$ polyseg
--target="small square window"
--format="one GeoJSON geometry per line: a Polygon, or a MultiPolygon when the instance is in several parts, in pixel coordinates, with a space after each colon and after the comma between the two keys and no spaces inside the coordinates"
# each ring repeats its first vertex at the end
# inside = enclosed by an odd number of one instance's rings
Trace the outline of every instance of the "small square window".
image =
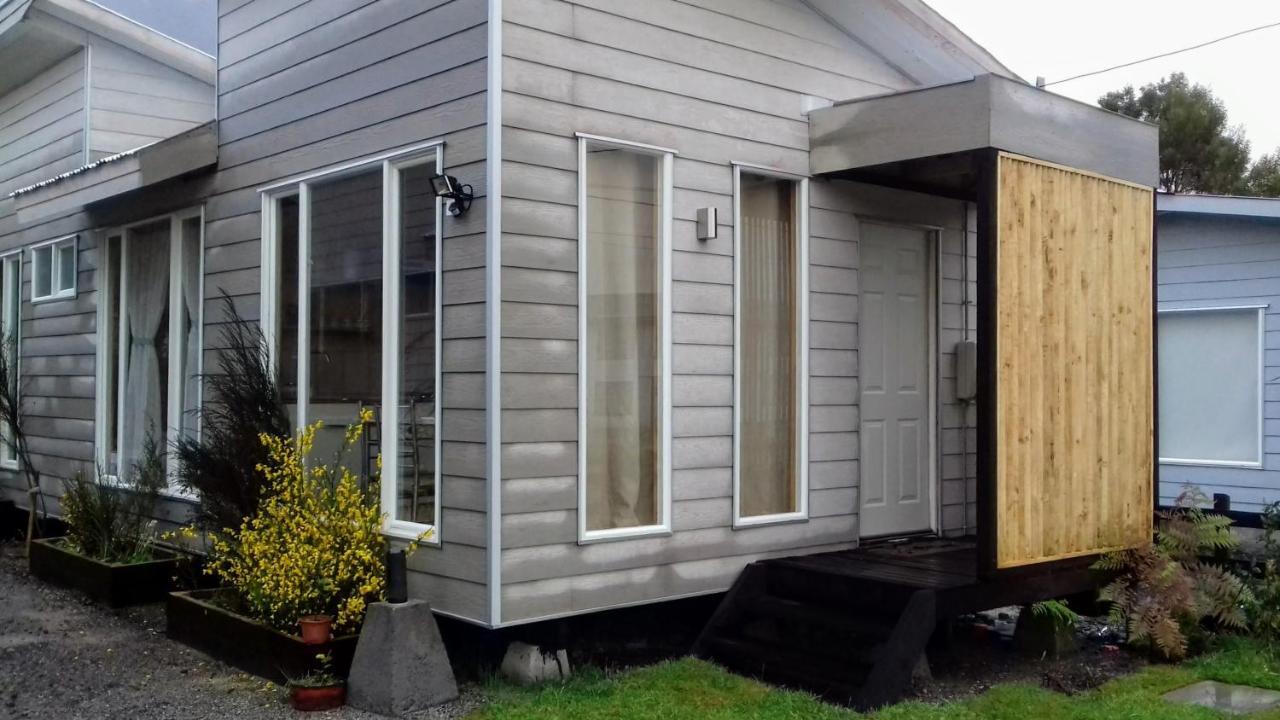
{"type": "Polygon", "coordinates": [[[77,237],[73,236],[58,240],[33,248],[32,253],[32,302],[71,298],[76,295],[77,259],[77,237]]]}

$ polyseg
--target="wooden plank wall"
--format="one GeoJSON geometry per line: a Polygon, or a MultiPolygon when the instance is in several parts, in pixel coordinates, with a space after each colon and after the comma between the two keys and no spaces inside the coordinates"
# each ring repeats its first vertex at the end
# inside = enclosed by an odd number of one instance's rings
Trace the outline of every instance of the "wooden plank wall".
{"type": "Polygon", "coordinates": [[[999,158],[998,253],[996,474],[997,568],[1013,567],[1136,545],[1150,540],[1152,529],[1153,455],[1152,190],[1003,153],[999,158]]]}

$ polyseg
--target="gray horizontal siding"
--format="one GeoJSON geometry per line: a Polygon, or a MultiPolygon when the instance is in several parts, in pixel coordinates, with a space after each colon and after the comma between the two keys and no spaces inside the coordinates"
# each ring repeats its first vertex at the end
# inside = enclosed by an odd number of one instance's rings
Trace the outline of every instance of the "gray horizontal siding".
{"type": "Polygon", "coordinates": [[[484,410],[484,287],[486,14],[485,0],[433,0],[420,4],[389,0],[314,0],[304,3],[220,1],[219,166],[206,202],[206,293],[208,353],[214,357],[220,311],[214,299],[225,289],[248,317],[258,317],[260,277],[260,187],[287,178],[437,138],[445,140],[443,155],[448,172],[475,186],[478,197],[466,217],[446,219],[443,230],[443,350],[441,520],[442,548],[425,547],[412,558],[411,590],[428,598],[436,609],[479,621],[488,620],[484,410]]]}
{"type": "MultiPolygon", "coordinates": [[[[1263,469],[1160,465],[1160,496],[1162,503],[1172,503],[1187,484],[1197,486],[1208,494],[1229,493],[1233,509],[1255,513],[1271,502],[1280,501],[1280,223],[1242,218],[1161,214],[1158,219],[1158,300],[1160,309],[1233,305],[1265,305],[1263,436],[1263,469]]],[[[1161,394],[1176,392],[1176,388],[1160,387],[1161,394]]]]}
{"type": "Polygon", "coordinates": [[[849,431],[856,391],[856,352],[846,349],[856,336],[856,250],[851,217],[827,248],[814,241],[813,308],[826,314],[812,326],[812,383],[837,384],[830,396],[847,400],[844,409],[815,407],[811,415],[810,522],[732,531],[732,161],[750,162],[807,174],[808,124],[803,112],[806,95],[836,100],[907,87],[910,81],[799,3],[765,0],[725,1],[509,0],[504,4],[503,323],[503,622],[511,622],[726,588],[744,564],[763,555],[843,546],[856,541],[856,433],[849,431]],[[673,535],[585,546],[577,545],[577,256],[577,131],[674,148],[673,307],[673,535]],[[697,241],[694,219],[700,207],[717,207],[722,226],[716,240],[697,241]],[[828,277],[832,288],[816,291],[828,277]]]}
{"type": "Polygon", "coordinates": [[[91,158],[95,159],[140,147],[178,134],[214,118],[214,91],[211,85],[154,61],[120,45],[101,38],[93,38],[90,54],[90,96],[89,143],[91,158]]]}
{"type": "Polygon", "coordinates": [[[84,164],[84,53],[77,52],[52,66],[0,98],[0,198],[14,190],[49,178],[84,164]]]}

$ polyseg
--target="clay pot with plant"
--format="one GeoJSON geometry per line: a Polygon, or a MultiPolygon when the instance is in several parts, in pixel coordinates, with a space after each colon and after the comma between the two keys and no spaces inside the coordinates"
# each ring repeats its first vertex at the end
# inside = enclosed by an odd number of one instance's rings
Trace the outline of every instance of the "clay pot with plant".
{"type": "Polygon", "coordinates": [[[328,710],[340,707],[346,703],[346,692],[345,681],[332,672],[332,657],[328,654],[316,655],[320,668],[299,678],[291,678],[288,684],[290,703],[295,710],[306,712],[328,710]]]}
{"type": "Polygon", "coordinates": [[[299,619],[300,632],[303,642],[309,645],[324,645],[330,641],[332,633],[332,619],[329,615],[318,614],[304,616],[299,619]]]}

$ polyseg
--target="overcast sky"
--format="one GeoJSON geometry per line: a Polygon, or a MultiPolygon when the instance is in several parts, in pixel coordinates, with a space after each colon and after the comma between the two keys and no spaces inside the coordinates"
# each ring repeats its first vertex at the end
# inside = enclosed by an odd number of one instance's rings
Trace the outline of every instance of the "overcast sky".
{"type": "MultiPolygon", "coordinates": [[[[925,0],[1029,83],[1043,75],[1048,82],[1195,44],[1252,27],[1280,21],[1280,2],[1269,0],[1072,0],[1068,2],[1041,0],[925,0]]],[[[1197,50],[1099,75],[1048,87],[1053,91],[1094,104],[1103,93],[1131,83],[1137,87],[1177,71],[1185,72],[1191,81],[1207,85],[1225,103],[1230,123],[1243,125],[1255,158],[1280,147],[1280,97],[1275,78],[1280,52],[1280,28],[1272,28],[1197,50]]]]}
{"type": "Polygon", "coordinates": [[[216,0],[93,0],[101,5],[212,55],[216,49],[216,0]]]}

